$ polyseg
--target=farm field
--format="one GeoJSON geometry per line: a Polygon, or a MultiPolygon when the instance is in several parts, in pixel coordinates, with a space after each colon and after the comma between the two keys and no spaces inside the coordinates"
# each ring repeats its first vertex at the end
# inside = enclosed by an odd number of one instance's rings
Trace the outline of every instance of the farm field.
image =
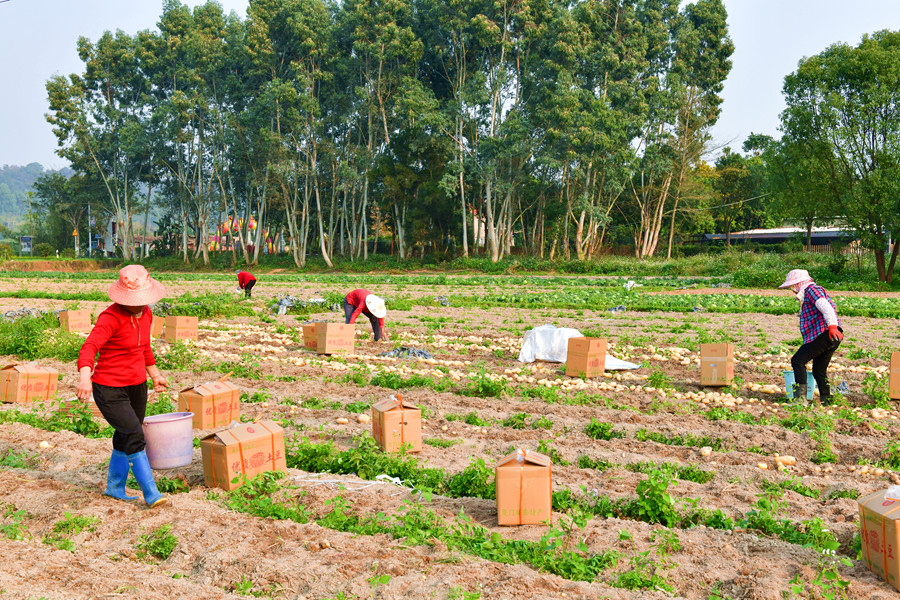
{"type": "MultiPolygon", "coordinates": [[[[285,429],[287,475],[261,477],[232,492],[205,488],[198,446],[190,467],[155,473],[171,503],[153,511],[103,496],[112,433],[82,411],[60,417],[57,405],[1,405],[0,415],[0,598],[150,598],[397,599],[692,598],[892,598],[897,594],[856,559],[860,545],[857,498],[900,482],[900,414],[886,392],[887,358],[900,347],[898,294],[845,292],[834,294],[847,336],[830,367],[834,383],[846,381],[849,391],[830,407],[789,405],[784,397],[782,372],[799,342],[795,299],[785,292],[712,288],[718,281],[666,278],[639,280],[643,286],[626,293],[619,278],[396,275],[262,276],[250,302],[233,293],[234,275],[164,274],[173,314],[191,312],[201,317],[197,343],[154,342],[158,363],[175,391],[228,374],[242,390],[241,419],[273,419],[285,429]],[[492,466],[518,447],[541,452],[553,460],[554,515],[550,525],[497,526],[492,466]],[[611,355],[640,364],[642,368],[585,380],[565,376],[563,365],[540,362],[525,366],[516,361],[524,332],[546,322],[609,339],[611,355]],[[305,350],[298,326],[309,320],[344,321],[331,307],[356,286],[387,297],[389,343],[375,343],[365,318],[358,322],[353,355],[325,357],[305,350]],[[423,452],[411,456],[385,455],[374,447],[367,418],[372,404],[398,393],[423,409],[423,452]],[[736,382],[727,389],[699,386],[699,343],[728,342],[737,346],[736,382]],[[271,307],[282,294],[324,300],[277,316],[271,307]],[[431,360],[378,356],[400,345],[430,351],[431,360]]],[[[79,307],[100,313],[113,274],[1,274],[0,313],[27,308],[49,311],[79,307]]],[[[59,400],[75,397],[77,340],[50,328],[31,356],[60,371],[59,400]]],[[[150,395],[154,413],[174,410],[169,398],[150,395]]],[[[6,364],[32,351],[27,348],[2,357],[6,364]]]]}

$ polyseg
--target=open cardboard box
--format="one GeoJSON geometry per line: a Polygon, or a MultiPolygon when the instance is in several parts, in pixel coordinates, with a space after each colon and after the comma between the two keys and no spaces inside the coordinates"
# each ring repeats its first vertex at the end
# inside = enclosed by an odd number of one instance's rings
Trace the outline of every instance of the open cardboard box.
{"type": "Polygon", "coordinates": [[[499,460],[495,468],[495,484],[498,525],[511,525],[540,524],[552,517],[552,490],[551,459],[545,455],[521,448],[499,460]]]}
{"type": "Polygon", "coordinates": [[[244,481],[266,471],[286,470],[285,448],[282,428],[273,421],[263,420],[255,422],[243,424],[211,434],[201,439],[201,452],[206,487],[216,487],[226,490],[232,490],[242,485],[244,481]]]}
{"type": "Polygon", "coordinates": [[[240,419],[240,388],[224,379],[187,388],[179,392],[178,403],[178,410],[182,412],[193,412],[193,427],[197,429],[209,429],[227,425],[233,420],[240,419]]]}
{"type": "Polygon", "coordinates": [[[372,405],[372,414],[373,436],[381,449],[386,452],[396,452],[404,445],[411,445],[410,452],[422,452],[421,410],[413,404],[405,403],[399,395],[372,405]]]}
{"type": "Polygon", "coordinates": [[[36,401],[49,401],[56,394],[58,387],[58,371],[52,368],[39,366],[35,361],[27,363],[16,363],[8,365],[0,369],[0,401],[14,403],[26,403],[36,401]]]}

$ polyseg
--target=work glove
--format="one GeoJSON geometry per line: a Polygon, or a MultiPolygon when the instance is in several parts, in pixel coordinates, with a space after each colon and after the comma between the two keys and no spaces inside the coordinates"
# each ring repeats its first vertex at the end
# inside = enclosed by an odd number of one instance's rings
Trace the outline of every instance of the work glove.
{"type": "Polygon", "coordinates": [[[828,328],[829,339],[832,341],[842,341],[844,337],[842,333],[841,333],[836,325],[829,325],[828,328]]]}

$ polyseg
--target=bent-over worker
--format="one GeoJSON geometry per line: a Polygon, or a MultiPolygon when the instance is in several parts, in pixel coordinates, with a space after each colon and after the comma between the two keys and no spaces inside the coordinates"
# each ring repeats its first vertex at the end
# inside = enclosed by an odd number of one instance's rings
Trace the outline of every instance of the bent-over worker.
{"type": "Polygon", "coordinates": [[[384,327],[384,318],[386,314],[386,307],[383,299],[364,289],[356,289],[347,294],[343,303],[345,314],[345,324],[353,324],[360,314],[365,314],[369,319],[373,329],[375,341],[388,340],[384,327]]]}

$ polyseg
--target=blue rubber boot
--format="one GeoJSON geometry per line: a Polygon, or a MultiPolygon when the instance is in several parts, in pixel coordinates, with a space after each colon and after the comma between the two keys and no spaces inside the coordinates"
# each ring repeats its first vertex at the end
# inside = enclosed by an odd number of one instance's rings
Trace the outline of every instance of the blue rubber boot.
{"type": "Polygon", "coordinates": [[[108,485],[104,494],[111,497],[126,501],[132,501],[137,500],[137,497],[128,496],[125,490],[125,486],[129,471],[129,462],[126,454],[117,450],[113,450],[108,469],[108,485]]]}
{"type": "Polygon", "coordinates": [[[169,500],[158,491],[146,453],[144,450],[127,456],[131,470],[139,484],[143,493],[144,499],[147,505],[152,508],[166,503],[169,500]]]}

